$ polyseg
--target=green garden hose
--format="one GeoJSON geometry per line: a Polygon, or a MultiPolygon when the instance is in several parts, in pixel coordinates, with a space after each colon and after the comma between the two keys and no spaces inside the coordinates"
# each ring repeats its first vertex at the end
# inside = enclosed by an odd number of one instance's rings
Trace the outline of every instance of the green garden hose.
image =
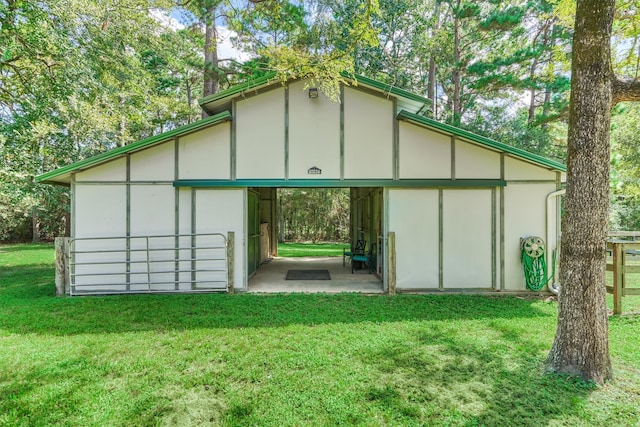
{"type": "Polygon", "coordinates": [[[547,279],[547,263],[546,265],[544,242],[540,237],[528,237],[521,240],[521,258],[524,268],[524,272],[526,287],[533,291],[541,291],[547,283],[554,277],[555,271],[555,250],[553,256],[553,273],[547,279]]]}

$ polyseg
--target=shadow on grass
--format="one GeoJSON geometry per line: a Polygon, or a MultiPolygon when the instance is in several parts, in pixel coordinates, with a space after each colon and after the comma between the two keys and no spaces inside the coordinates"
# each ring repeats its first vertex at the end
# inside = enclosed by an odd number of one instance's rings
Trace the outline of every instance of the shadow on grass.
{"type": "Polygon", "coordinates": [[[405,342],[394,343],[376,354],[362,354],[363,359],[375,365],[371,368],[385,372],[384,380],[368,391],[364,397],[386,414],[395,423],[406,425],[422,425],[426,419],[429,425],[502,426],[539,426],[553,424],[554,419],[564,425],[567,420],[584,421],[590,418],[585,413],[589,394],[596,389],[594,385],[575,379],[542,374],[541,357],[549,349],[543,340],[528,340],[522,332],[522,326],[512,326],[505,320],[488,320],[488,337],[477,337],[444,324],[431,324],[429,330],[414,333],[417,344],[410,345],[405,342]]]}
{"type": "Polygon", "coordinates": [[[116,333],[133,331],[174,330],[209,328],[254,328],[275,327],[293,324],[309,325],[339,323],[414,321],[446,321],[452,319],[478,319],[544,317],[555,322],[555,309],[543,310],[532,305],[534,301],[508,297],[449,295],[445,296],[427,295],[370,296],[358,294],[292,294],[270,295],[240,294],[209,294],[122,295],[82,297],[54,297],[53,271],[52,267],[32,266],[0,269],[0,328],[10,332],[63,335],[93,333],[116,333]]]}

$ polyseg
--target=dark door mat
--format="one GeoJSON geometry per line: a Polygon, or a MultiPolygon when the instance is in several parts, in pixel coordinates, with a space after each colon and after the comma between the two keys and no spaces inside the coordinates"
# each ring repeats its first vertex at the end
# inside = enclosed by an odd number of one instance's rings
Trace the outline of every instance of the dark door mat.
{"type": "Polygon", "coordinates": [[[331,278],[328,270],[288,270],[286,277],[286,280],[331,280],[331,278]]]}

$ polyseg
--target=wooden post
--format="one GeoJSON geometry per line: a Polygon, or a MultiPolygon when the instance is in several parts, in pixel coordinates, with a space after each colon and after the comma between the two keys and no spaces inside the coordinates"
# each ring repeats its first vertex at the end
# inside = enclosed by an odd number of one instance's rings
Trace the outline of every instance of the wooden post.
{"type": "Polygon", "coordinates": [[[624,265],[623,261],[624,249],[624,243],[614,242],[613,245],[613,290],[614,310],[614,314],[619,315],[622,313],[622,292],[624,277],[624,265]]]}
{"type": "Polygon", "coordinates": [[[234,293],[234,252],[235,232],[229,231],[227,234],[227,256],[228,288],[228,293],[234,293]]]}
{"type": "Polygon", "coordinates": [[[389,259],[388,268],[388,275],[389,273],[388,282],[388,291],[389,295],[396,295],[396,259],[395,236],[395,232],[388,232],[388,261],[389,259]]]}
{"type": "Polygon", "coordinates": [[[69,293],[70,284],[69,263],[70,238],[64,237],[55,237],[55,263],[56,267],[55,278],[55,296],[62,296],[69,293]]]}

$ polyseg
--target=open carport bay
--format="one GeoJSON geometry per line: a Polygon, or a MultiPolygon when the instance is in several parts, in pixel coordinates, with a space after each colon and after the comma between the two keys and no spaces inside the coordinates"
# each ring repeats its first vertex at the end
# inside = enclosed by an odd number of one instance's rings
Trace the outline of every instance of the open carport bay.
{"type": "Polygon", "coordinates": [[[383,282],[374,274],[369,274],[366,268],[355,271],[352,275],[350,263],[343,266],[342,257],[311,257],[291,258],[277,257],[266,263],[262,264],[253,277],[249,281],[249,292],[262,293],[317,292],[333,293],[348,292],[371,293],[383,293],[383,282]],[[286,280],[288,270],[328,270],[331,277],[331,280],[286,280]]]}

